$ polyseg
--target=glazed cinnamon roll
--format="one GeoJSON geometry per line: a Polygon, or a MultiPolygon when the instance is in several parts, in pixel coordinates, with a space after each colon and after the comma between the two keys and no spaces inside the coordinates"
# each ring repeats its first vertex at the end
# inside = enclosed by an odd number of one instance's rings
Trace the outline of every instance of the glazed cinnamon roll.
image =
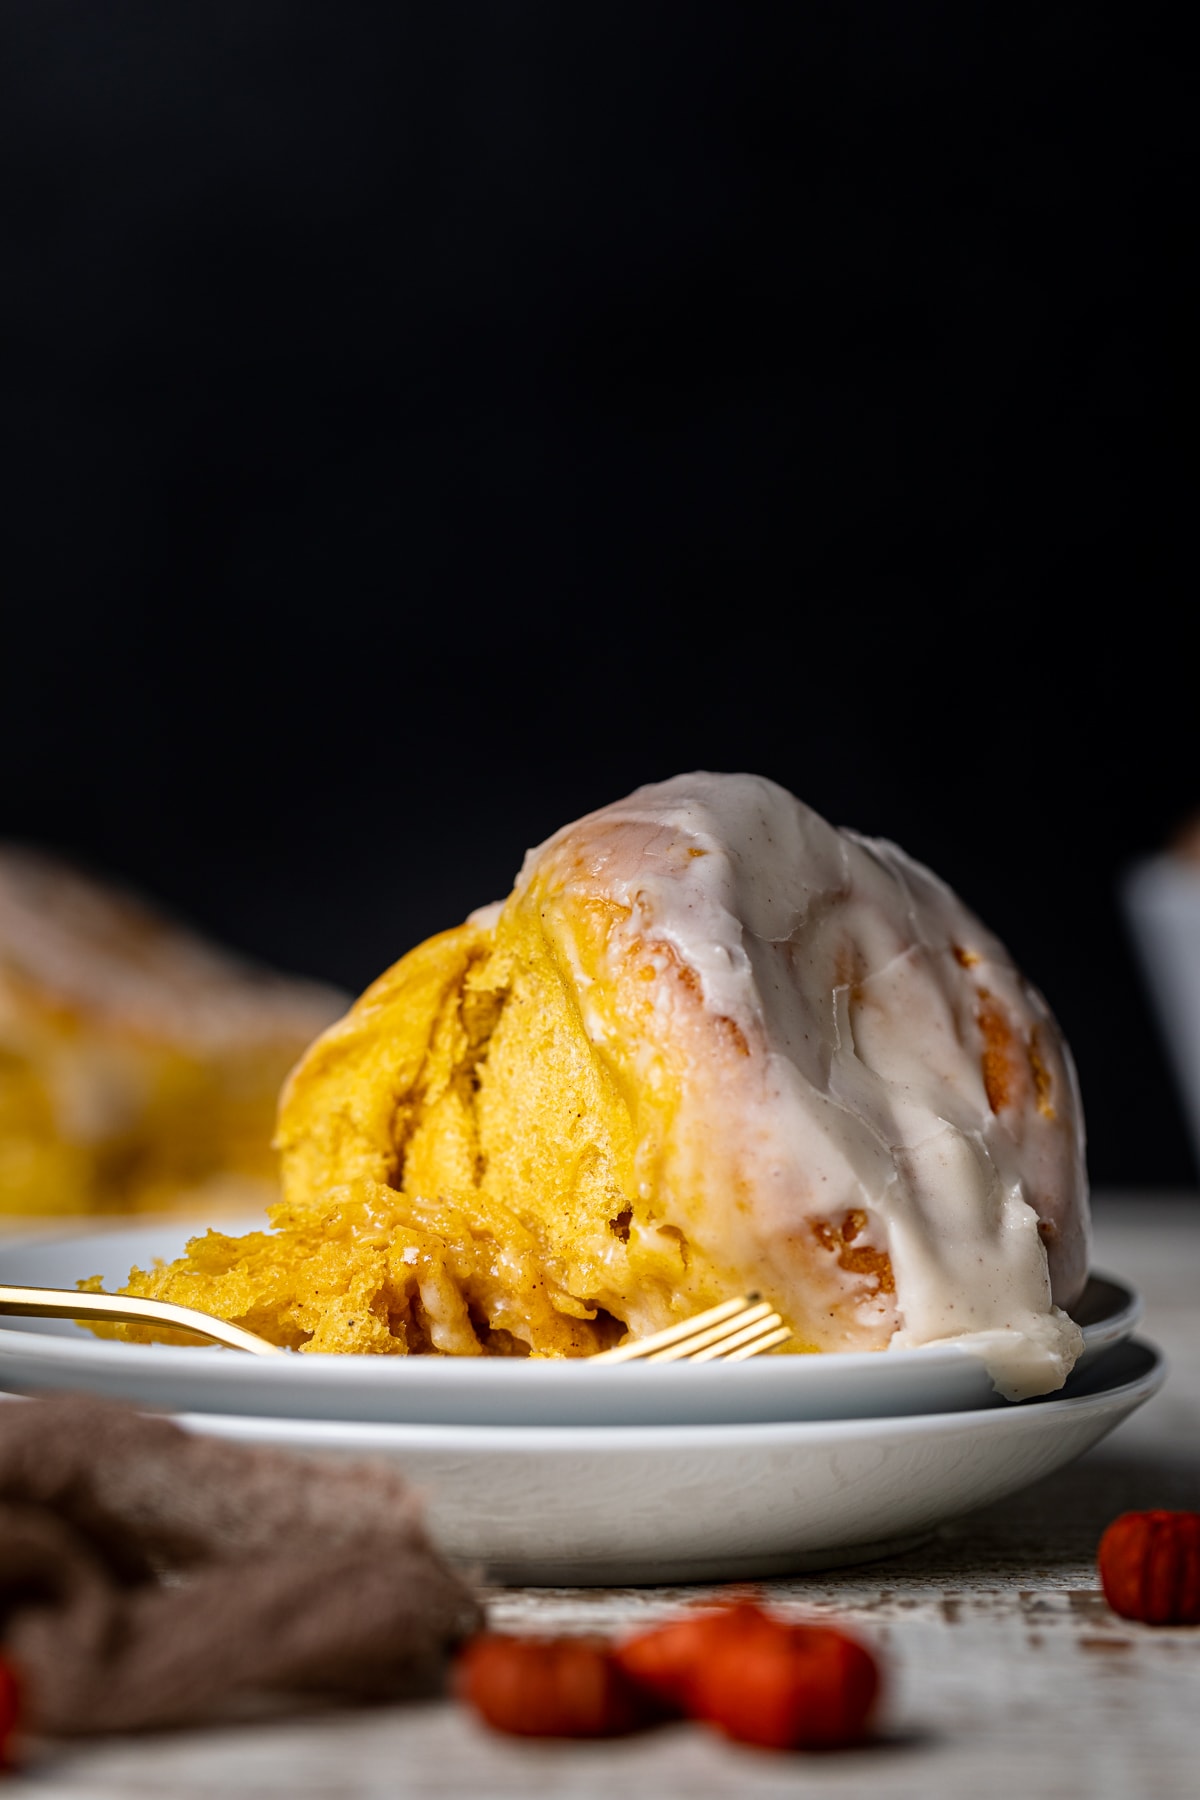
{"type": "Polygon", "coordinates": [[[1068,1311],[1086,1282],[1089,1248],[1083,1116],[1072,1056],[1047,1005],[994,936],[943,882],[892,844],[833,827],[781,786],[756,775],[698,772],[645,787],[568,825],[526,855],[510,896],[410,951],[314,1042],[284,1085],[277,1126],[284,1195],[267,1232],[196,1239],[182,1262],[133,1286],[221,1314],[300,1349],[578,1356],[651,1332],[734,1294],[756,1291],[791,1325],[793,1352],[872,1351],[960,1338],[977,1345],[1002,1392],[1021,1396],[1060,1387],[1082,1342],[1068,1311]]]}

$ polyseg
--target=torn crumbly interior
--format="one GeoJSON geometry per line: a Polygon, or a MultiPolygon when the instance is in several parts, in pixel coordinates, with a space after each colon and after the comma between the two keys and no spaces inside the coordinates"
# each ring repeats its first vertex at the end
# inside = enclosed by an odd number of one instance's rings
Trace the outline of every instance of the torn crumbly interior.
{"type": "MultiPolygon", "coordinates": [[[[468,923],[420,945],[370,989],[345,1022],[324,1035],[292,1078],[281,1107],[279,1133],[285,1200],[269,1209],[270,1230],[232,1237],[214,1229],[191,1241],[185,1258],[162,1269],[133,1273],[127,1291],[201,1308],[292,1348],[318,1351],[579,1357],[613,1346],[631,1325],[641,1334],[737,1292],[737,1277],[690,1240],[686,1212],[642,1195],[634,1108],[616,1070],[595,1054],[581,1028],[576,999],[548,957],[497,953],[491,932],[468,923]]],[[[133,1325],[98,1329],[133,1339],[170,1335],[133,1325]]]]}
{"type": "MultiPolygon", "coordinates": [[[[697,774],[649,786],[564,828],[527,855],[511,895],[406,954],[312,1044],[283,1087],[276,1128],[283,1196],[262,1232],[197,1236],[177,1262],[132,1274],[126,1291],[197,1307],[300,1351],[580,1357],[654,1331],[738,1293],[758,1292],[792,1327],[786,1352],[876,1350],[958,1339],[983,1354],[1000,1391],[1016,1396],[1060,1387],[1082,1343],[1067,1311],[1087,1279],[1088,1229],[1082,1115],[1071,1055],[1049,1010],[997,941],[943,883],[892,845],[837,829],[762,776],[697,774]]],[[[94,1328],[133,1340],[168,1335],[132,1325],[94,1328]]]]}

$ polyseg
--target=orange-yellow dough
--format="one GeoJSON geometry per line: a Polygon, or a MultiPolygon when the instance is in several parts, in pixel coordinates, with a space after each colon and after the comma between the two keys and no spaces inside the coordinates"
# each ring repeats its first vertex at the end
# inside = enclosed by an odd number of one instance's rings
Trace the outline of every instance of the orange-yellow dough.
{"type": "Polygon", "coordinates": [[[880,1349],[962,1336],[978,1345],[1003,1392],[1034,1393],[1061,1385],[1081,1345],[1069,1308],[1087,1276],[1088,1232],[1082,1115],[1070,1054],[1046,1005],[979,921],[938,880],[892,845],[836,830],[778,785],[754,776],[695,774],[645,788],[564,828],[527,856],[510,898],[414,948],[313,1044],[282,1090],[277,1132],[284,1195],[268,1230],[237,1239],[212,1231],[169,1268],[133,1274],[131,1288],[234,1319],[278,1342],[304,1350],[584,1355],[745,1291],[761,1292],[793,1326],[792,1350],[880,1349]]]}
{"type": "Polygon", "coordinates": [[[334,989],[246,966],[136,898],[45,853],[0,845],[0,1215],[84,1214],[159,1209],[247,1213],[279,1197],[272,1140],[280,1083],[312,1038],[341,1012],[346,1000],[334,989]]]}

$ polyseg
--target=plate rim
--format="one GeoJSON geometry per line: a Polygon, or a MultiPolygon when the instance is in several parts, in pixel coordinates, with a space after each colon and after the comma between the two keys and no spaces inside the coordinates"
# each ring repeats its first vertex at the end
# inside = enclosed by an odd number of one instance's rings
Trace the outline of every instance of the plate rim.
{"type": "Polygon", "coordinates": [[[348,1447],[345,1441],[364,1434],[386,1434],[386,1443],[361,1445],[364,1454],[383,1449],[435,1449],[573,1454],[638,1448],[655,1455],[667,1447],[683,1449],[712,1447],[714,1442],[763,1447],[815,1440],[861,1437],[950,1435],[1048,1429],[1066,1413],[1078,1416],[1142,1402],[1161,1390],[1170,1372],[1170,1361],[1159,1343],[1143,1338],[1129,1338],[1121,1348],[1141,1351],[1151,1359],[1140,1373],[1104,1383],[1083,1394],[1050,1394],[1005,1407],[968,1408],[949,1412],[909,1413],[826,1419],[652,1423],[603,1425],[483,1425],[450,1422],[362,1421],[208,1412],[177,1411],[170,1416],[189,1429],[201,1430],[218,1420],[238,1425],[251,1438],[264,1427],[279,1427],[278,1436],[314,1432],[331,1447],[348,1447]]]}
{"type": "MultiPolygon", "coordinates": [[[[635,1363],[594,1365],[586,1358],[496,1358],[461,1356],[393,1356],[367,1353],[293,1352],[281,1358],[247,1358],[218,1346],[126,1343],[118,1340],[0,1326],[0,1351],[32,1358],[62,1356],[91,1364],[115,1355],[117,1367],[132,1354],[151,1352],[162,1369],[186,1367],[206,1376],[227,1374],[236,1384],[238,1368],[275,1383],[297,1378],[282,1371],[319,1369],[324,1377],[345,1384],[355,1377],[376,1382],[395,1381],[401,1368],[444,1386],[482,1381],[498,1384],[519,1367],[522,1380],[564,1383],[580,1379],[578,1371],[588,1369],[592,1381],[601,1368],[606,1378],[628,1379],[631,1372],[644,1381],[645,1367],[635,1363]]],[[[881,1369],[880,1357],[890,1369],[918,1370],[946,1357],[952,1366],[965,1360],[980,1364],[981,1353],[968,1342],[945,1339],[893,1350],[808,1353],[752,1359],[740,1364],[709,1363],[701,1366],[718,1380],[744,1379],[750,1370],[756,1382],[796,1380],[799,1368],[820,1368],[824,1375],[857,1375],[881,1369]]],[[[1107,1283],[1125,1297],[1115,1311],[1081,1328],[1087,1357],[1132,1334],[1144,1315],[1144,1299],[1130,1281],[1098,1267],[1089,1271],[1088,1280],[1107,1283]]],[[[654,1365],[656,1382],[691,1378],[697,1365],[682,1363],[654,1365]]],[[[48,1235],[38,1245],[61,1244],[64,1238],[48,1235]]],[[[0,1266],[8,1246],[0,1241],[0,1266]]],[[[29,1238],[12,1241],[26,1247],[29,1238]]]]}

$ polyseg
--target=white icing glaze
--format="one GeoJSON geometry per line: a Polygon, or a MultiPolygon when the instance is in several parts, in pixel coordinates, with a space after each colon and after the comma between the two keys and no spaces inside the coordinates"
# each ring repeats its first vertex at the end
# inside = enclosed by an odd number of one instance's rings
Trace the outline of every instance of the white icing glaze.
{"type": "Polygon", "coordinates": [[[1082,1109],[1070,1053],[1043,999],[1022,977],[1001,944],[944,883],[894,845],[833,827],[783,788],[759,776],[699,772],[646,787],[565,827],[525,857],[512,902],[534,899],[572,969],[588,1034],[602,1047],[614,1032],[612,1013],[589,990],[619,981],[632,949],[686,966],[700,981],[706,1034],[697,1031],[670,980],[654,984],[654,1027],[635,1057],[643,1081],[654,1084],[662,1044],[686,1039],[691,1073],[670,1139],[654,1164],[659,1183],[708,1194],[703,1227],[714,1249],[773,1293],[796,1291],[812,1258],[811,1220],[866,1211],[863,1239],[891,1257],[894,1303],[835,1269],[830,1291],[855,1292],[850,1325],[830,1326],[825,1348],[963,1341],[982,1355],[1001,1394],[1019,1398],[1060,1387],[1082,1346],[1079,1330],[1063,1310],[1082,1291],[1089,1251],[1082,1109]],[[572,913],[587,894],[601,894],[625,911],[611,929],[600,971],[572,952],[572,913]],[[984,1076],[990,1019],[1008,1033],[998,1066],[1009,1090],[999,1105],[984,1076]],[[741,1058],[713,1053],[714,1021],[741,1035],[741,1058]]]}

